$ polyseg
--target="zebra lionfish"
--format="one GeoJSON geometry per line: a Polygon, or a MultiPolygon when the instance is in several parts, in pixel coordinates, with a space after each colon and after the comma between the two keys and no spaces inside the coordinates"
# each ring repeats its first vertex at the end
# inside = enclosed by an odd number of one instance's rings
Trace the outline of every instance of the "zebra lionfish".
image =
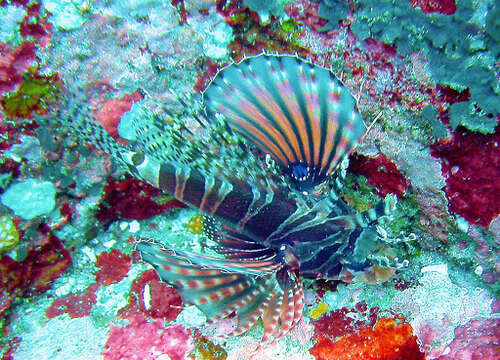
{"type": "MultiPolygon", "coordinates": [[[[273,179],[263,181],[251,176],[252,169],[246,169],[245,175],[213,172],[206,168],[179,162],[158,145],[150,146],[150,139],[139,131],[136,142],[127,146],[119,144],[87,115],[83,124],[78,125],[80,134],[107,153],[136,177],[170,194],[214,220],[211,235],[219,255],[198,254],[145,240],[139,241],[136,247],[144,260],[154,266],[162,280],[177,287],[185,303],[196,304],[213,321],[236,314],[237,326],[232,335],[242,334],[262,318],[264,329],[263,343],[282,337],[301,320],[304,298],[301,277],[328,279],[346,279],[377,268],[391,266],[376,252],[383,247],[377,219],[389,212],[395,201],[382,201],[379,206],[364,213],[357,213],[338,196],[338,183],[335,179],[340,164],[360,140],[366,130],[354,98],[331,71],[292,56],[259,55],[222,68],[202,94],[206,112],[205,127],[223,118],[229,132],[239,134],[251,148],[273,160],[284,181],[273,179]],[[328,190],[321,195],[315,195],[316,188],[326,185],[328,190]]],[[[158,123],[151,127],[157,129],[154,138],[160,140],[168,123],[158,123]]]]}

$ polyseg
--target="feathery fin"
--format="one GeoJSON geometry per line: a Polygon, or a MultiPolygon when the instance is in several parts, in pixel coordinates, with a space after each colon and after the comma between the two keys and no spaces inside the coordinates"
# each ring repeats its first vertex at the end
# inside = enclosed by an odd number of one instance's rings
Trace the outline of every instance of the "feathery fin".
{"type": "Polygon", "coordinates": [[[278,56],[263,55],[249,58],[221,70],[202,95],[209,114],[220,113],[225,116],[228,126],[245,137],[264,152],[270,154],[300,190],[307,190],[323,182],[337,167],[345,156],[349,154],[365,132],[366,127],[358,111],[354,97],[349,92],[329,70],[312,64],[292,56],[278,56]]]}
{"type": "Polygon", "coordinates": [[[162,280],[171,284],[177,288],[185,302],[196,305],[204,312],[211,321],[215,321],[236,313],[238,320],[238,326],[230,335],[238,335],[248,330],[262,317],[264,324],[263,344],[275,339],[287,333],[301,315],[303,300],[303,292],[298,291],[301,287],[299,278],[282,264],[276,262],[274,267],[269,267],[269,261],[242,261],[219,258],[166,248],[156,243],[145,241],[139,241],[136,246],[143,260],[153,265],[162,280]]]}

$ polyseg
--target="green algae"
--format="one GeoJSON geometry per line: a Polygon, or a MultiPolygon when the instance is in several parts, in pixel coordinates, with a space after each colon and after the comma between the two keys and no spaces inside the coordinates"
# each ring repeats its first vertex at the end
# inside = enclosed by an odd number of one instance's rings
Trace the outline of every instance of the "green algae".
{"type": "Polygon", "coordinates": [[[194,340],[195,346],[195,350],[194,350],[197,355],[196,359],[203,360],[224,360],[227,358],[227,354],[223,347],[218,344],[215,344],[207,338],[203,337],[196,337],[194,340]]]}
{"type": "Polygon", "coordinates": [[[366,211],[374,206],[381,201],[379,197],[374,193],[375,187],[368,185],[368,179],[364,176],[356,176],[352,174],[347,174],[344,181],[345,185],[342,189],[341,197],[353,208],[360,212],[366,211]]]}
{"type": "Polygon", "coordinates": [[[15,92],[11,93],[0,99],[0,105],[5,115],[8,120],[16,120],[20,118],[32,118],[35,114],[42,115],[46,113],[49,109],[47,104],[54,103],[57,101],[57,94],[59,87],[57,83],[57,75],[47,77],[36,75],[36,69],[32,69],[24,74],[24,78],[22,84],[15,92]]]}

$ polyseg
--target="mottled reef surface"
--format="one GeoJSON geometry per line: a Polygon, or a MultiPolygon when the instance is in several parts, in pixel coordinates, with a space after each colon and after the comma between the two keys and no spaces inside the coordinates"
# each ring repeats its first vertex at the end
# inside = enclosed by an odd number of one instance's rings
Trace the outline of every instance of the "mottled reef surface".
{"type": "Polygon", "coordinates": [[[48,1],[0,0],[0,352],[1,360],[60,359],[205,359],[372,359],[376,360],[419,359],[500,359],[499,247],[500,243],[500,4],[493,0],[269,0],[145,0],[48,1]],[[397,209],[386,225],[390,238],[400,239],[388,245],[387,253],[409,261],[409,266],[389,276],[378,274],[349,282],[304,280],[305,299],[304,318],[284,339],[256,351],[263,329],[260,324],[236,338],[224,337],[234,326],[234,319],[205,326],[205,315],[195,307],[184,304],[176,289],[160,281],[152,267],[142,262],[134,250],[134,240],[147,237],[197,250],[203,244],[205,217],[158,190],[125,174],[100,152],[79,143],[68,131],[42,119],[57,115],[61,89],[69,88],[90,107],[96,119],[116,141],[130,141],[132,122],[167,109],[189,129],[194,127],[193,113],[200,108],[200,94],[221,66],[261,53],[292,54],[331,69],[358,100],[360,111],[370,130],[350,158],[341,197],[356,210],[367,210],[390,193],[398,198],[397,209]]]}

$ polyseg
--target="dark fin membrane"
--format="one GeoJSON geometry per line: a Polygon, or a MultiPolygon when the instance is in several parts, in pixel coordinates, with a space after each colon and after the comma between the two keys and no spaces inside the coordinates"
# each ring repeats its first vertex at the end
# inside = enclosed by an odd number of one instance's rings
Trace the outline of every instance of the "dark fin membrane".
{"type": "Polygon", "coordinates": [[[198,306],[207,316],[211,322],[224,318],[234,313],[238,316],[238,326],[229,336],[238,335],[248,330],[262,317],[264,325],[264,343],[283,336],[301,319],[304,300],[302,286],[299,278],[280,263],[276,262],[271,266],[269,260],[259,261],[247,261],[224,259],[196,254],[183,251],[165,248],[158,244],[141,240],[136,247],[141,254],[143,260],[154,266],[162,280],[171,284],[177,288],[185,302],[198,306]]]}
{"type": "Polygon", "coordinates": [[[244,261],[259,261],[275,259],[276,261],[276,251],[268,247],[228,225],[221,223],[215,219],[208,216],[205,223],[204,234],[217,245],[213,249],[218,253],[224,256],[223,258],[244,261]]]}
{"type": "Polygon", "coordinates": [[[220,113],[225,116],[228,126],[256,145],[260,150],[271,155],[284,171],[289,174],[292,182],[301,190],[307,190],[323,182],[336,168],[345,156],[349,154],[365,132],[366,127],[357,109],[355,99],[330,71],[292,56],[273,56],[261,55],[224,68],[211,83],[204,93],[204,101],[210,114],[220,113]]]}

